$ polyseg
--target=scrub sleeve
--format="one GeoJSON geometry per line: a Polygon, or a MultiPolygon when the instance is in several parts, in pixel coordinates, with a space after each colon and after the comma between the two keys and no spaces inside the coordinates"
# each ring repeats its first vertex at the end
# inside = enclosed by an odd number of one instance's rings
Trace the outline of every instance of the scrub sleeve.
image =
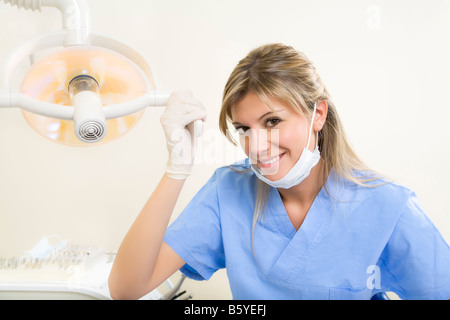
{"type": "Polygon", "coordinates": [[[164,240],[186,263],[180,270],[184,274],[189,277],[196,280],[208,280],[217,270],[225,267],[225,259],[219,217],[218,203],[216,185],[216,172],[194,197],[176,220],[170,226],[166,232],[164,240]]]}
{"type": "Polygon", "coordinates": [[[382,286],[387,290],[395,292],[403,299],[450,299],[450,249],[448,245],[422,208],[415,194],[413,192],[408,199],[403,211],[398,220],[387,244],[379,259],[380,269],[382,274],[381,279],[382,286]]]}

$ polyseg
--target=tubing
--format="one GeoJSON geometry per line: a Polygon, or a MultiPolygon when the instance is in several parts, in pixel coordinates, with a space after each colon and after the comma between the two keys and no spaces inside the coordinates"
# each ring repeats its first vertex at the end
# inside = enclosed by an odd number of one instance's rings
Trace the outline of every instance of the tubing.
{"type": "Polygon", "coordinates": [[[4,3],[9,4],[12,6],[15,6],[19,8],[23,8],[27,10],[37,11],[41,11],[41,0],[2,0],[4,3]]]}
{"type": "Polygon", "coordinates": [[[60,10],[63,18],[63,26],[66,33],[64,44],[66,46],[89,44],[89,36],[91,28],[90,10],[86,0],[2,0],[3,2],[19,8],[23,8],[27,10],[40,11],[42,7],[54,7],[60,10]]]}

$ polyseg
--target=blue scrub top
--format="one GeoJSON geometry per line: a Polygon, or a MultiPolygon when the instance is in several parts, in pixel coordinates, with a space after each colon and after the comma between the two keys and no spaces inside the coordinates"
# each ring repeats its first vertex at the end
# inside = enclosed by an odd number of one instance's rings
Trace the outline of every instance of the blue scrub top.
{"type": "Polygon", "coordinates": [[[364,187],[348,182],[336,181],[331,174],[325,186],[316,197],[300,229],[296,231],[287,214],[277,189],[270,188],[267,210],[255,228],[253,238],[254,252],[252,248],[252,230],[257,178],[250,169],[248,159],[229,167],[219,168],[167,230],[164,240],[186,263],[180,270],[189,277],[198,280],[208,280],[217,269],[226,268],[234,299],[370,299],[376,292],[394,291],[401,299],[450,299],[450,248],[421,207],[415,195],[411,190],[391,182],[377,187],[364,187]]]}

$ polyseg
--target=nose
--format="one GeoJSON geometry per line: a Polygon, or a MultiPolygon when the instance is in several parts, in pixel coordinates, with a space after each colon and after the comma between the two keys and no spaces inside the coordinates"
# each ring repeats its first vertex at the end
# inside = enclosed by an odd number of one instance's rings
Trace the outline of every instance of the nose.
{"type": "Polygon", "coordinates": [[[264,129],[250,129],[245,132],[245,134],[241,136],[241,144],[243,147],[245,152],[252,161],[256,162],[260,158],[265,156],[269,154],[271,143],[271,139],[268,130],[264,129]]]}

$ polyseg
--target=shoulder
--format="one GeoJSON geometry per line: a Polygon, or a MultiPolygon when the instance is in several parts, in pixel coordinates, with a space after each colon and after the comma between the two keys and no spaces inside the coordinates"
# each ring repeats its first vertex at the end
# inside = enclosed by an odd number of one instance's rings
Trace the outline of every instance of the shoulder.
{"type": "MultiPolygon", "coordinates": [[[[399,183],[384,177],[380,177],[369,181],[362,179],[363,183],[359,184],[330,175],[330,179],[327,183],[329,190],[330,197],[340,202],[346,203],[350,203],[354,206],[363,210],[375,219],[396,221],[399,217],[407,208],[411,208],[411,203],[417,202],[417,198],[413,190],[399,183]]],[[[360,177],[366,177],[363,173],[359,172],[360,177]]]]}
{"type": "Polygon", "coordinates": [[[398,182],[383,176],[368,172],[359,171],[355,172],[355,177],[360,178],[361,184],[346,180],[337,178],[332,178],[330,179],[334,189],[343,189],[350,192],[367,198],[367,200],[371,199],[380,203],[384,203],[389,205],[405,203],[412,197],[415,197],[414,191],[398,182]]]}
{"type": "Polygon", "coordinates": [[[231,196],[241,198],[242,196],[249,197],[255,192],[256,182],[256,176],[250,168],[249,159],[245,159],[226,166],[221,167],[215,170],[213,177],[211,179],[214,183],[219,197],[226,197],[231,196]]]}
{"type": "Polygon", "coordinates": [[[248,159],[244,159],[231,164],[232,165],[223,166],[215,170],[214,174],[214,178],[220,183],[238,181],[243,182],[243,181],[251,179],[254,174],[250,169],[250,165],[248,159]]]}
{"type": "Polygon", "coordinates": [[[396,182],[385,179],[380,179],[381,184],[377,185],[376,183],[372,186],[366,188],[374,189],[372,191],[373,196],[378,200],[382,201],[388,205],[398,204],[399,205],[405,205],[411,198],[415,198],[415,194],[413,190],[408,187],[396,182]]]}
{"type": "Polygon", "coordinates": [[[217,168],[207,181],[201,188],[196,195],[196,199],[200,197],[203,199],[213,197],[214,194],[221,196],[224,192],[228,193],[232,192],[246,192],[246,190],[251,190],[254,185],[254,180],[255,176],[246,160],[242,160],[233,164],[217,168]]]}
{"type": "Polygon", "coordinates": [[[366,183],[365,185],[360,185],[356,183],[347,181],[339,183],[334,183],[330,196],[339,209],[340,216],[345,217],[347,221],[353,221],[359,232],[363,233],[373,241],[378,238],[381,244],[385,244],[391,236],[394,230],[407,230],[401,234],[407,233],[412,235],[411,231],[416,230],[420,230],[419,225],[428,224],[427,215],[421,206],[414,191],[400,183],[385,178],[381,178],[366,183]]]}

